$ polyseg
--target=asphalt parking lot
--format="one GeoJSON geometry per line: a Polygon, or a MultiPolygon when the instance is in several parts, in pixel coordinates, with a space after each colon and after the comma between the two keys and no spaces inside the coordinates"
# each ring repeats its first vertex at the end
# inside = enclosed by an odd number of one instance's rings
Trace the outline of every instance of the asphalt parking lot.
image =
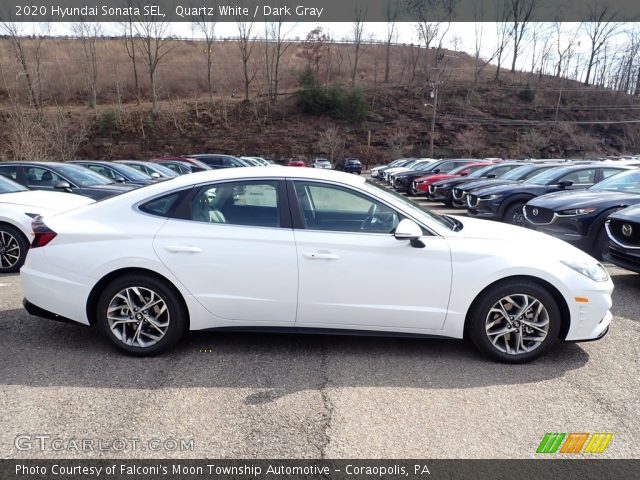
{"type": "Polygon", "coordinates": [[[531,364],[515,366],[496,364],[481,357],[463,341],[290,335],[190,333],[171,353],[155,358],[131,358],[116,352],[96,330],[29,317],[21,308],[22,292],[18,275],[0,276],[0,455],[4,458],[378,458],[532,458],[545,432],[611,432],[614,438],[600,458],[640,458],[640,341],[640,276],[611,266],[615,286],[613,312],[615,316],[610,333],[599,342],[557,345],[550,354],[531,364]],[[73,448],[74,441],[91,440],[93,449],[73,448]],[[185,441],[187,448],[182,451],[168,440],[185,441]]]}

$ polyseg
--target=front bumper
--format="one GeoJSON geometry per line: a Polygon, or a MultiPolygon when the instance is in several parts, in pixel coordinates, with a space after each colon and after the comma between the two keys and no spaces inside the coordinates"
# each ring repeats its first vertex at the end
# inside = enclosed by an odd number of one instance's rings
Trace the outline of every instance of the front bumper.
{"type": "Polygon", "coordinates": [[[609,249],[603,256],[605,261],[625,269],[638,273],[640,273],[640,251],[632,251],[624,249],[618,246],[613,242],[609,242],[609,249]]]}

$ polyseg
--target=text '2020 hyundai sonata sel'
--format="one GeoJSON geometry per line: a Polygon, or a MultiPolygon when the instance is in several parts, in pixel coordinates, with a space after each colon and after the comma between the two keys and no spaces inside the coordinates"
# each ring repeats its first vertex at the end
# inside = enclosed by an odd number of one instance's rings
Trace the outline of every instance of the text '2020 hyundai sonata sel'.
{"type": "Polygon", "coordinates": [[[410,201],[360,178],[329,170],[285,168],[279,169],[247,168],[198,173],[155,184],[60,215],[48,215],[34,220],[35,237],[22,272],[26,308],[31,314],[88,325],[96,324],[119,349],[135,355],[152,355],[170,348],[186,330],[228,329],[350,333],[359,332],[470,338],[481,351],[500,361],[516,363],[532,360],[547,351],[557,339],[575,341],[599,339],[609,330],[612,283],[605,269],[592,257],[562,241],[534,231],[493,222],[434,214],[410,201]]]}

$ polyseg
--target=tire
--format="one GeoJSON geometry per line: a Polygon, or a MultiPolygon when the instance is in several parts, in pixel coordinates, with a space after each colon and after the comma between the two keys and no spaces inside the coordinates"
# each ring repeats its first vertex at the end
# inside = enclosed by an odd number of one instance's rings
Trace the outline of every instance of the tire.
{"type": "Polygon", "coordinates": [[[168,350],[178,342],[185,332],[188,322],[188,312],[182,298],[164,281],[147,274],[121,276],[110,283],[102,292],[97,303],[97,323],[103,334],[120,350],[134,356],[153,356],[168,350]],[[127,322],[112,326],[107,314],[109,307],[116,307],[111,318],[121,318],[127,322]],[[145,310],[140,309],[145,302],[150,303],[159,299],[166,307],[166,312],[162,311],[161,304],[145,310]],[[125,299],[128,291],[130,302],[125,299]],[[142,328],[138,327],[142,321],[142,328]],[[152,292],[156,297],[151,297],[152,292]]]}
{"type": "Polygon", "coordinates": [[[0,274],[11,273],[18,272],[24,263],[29,247],[29,242],[22,232],[17,228],[7,224],[0,224],[0,274]]]}
{"type": "Polygon", "coordinates": [[[525,204],[521,202],[516,202],[507,208],[504,215],[504,222],[512,225],[523,226],[525,221],[524,216],[522,212],[522,208],[525,204]]]}
{"type": "Polygon", "coordinates": [[[609,252],[609,238],[606,232],[604,225],[602,225],[597,236],[595,240],[593,249],[591,254],[597,259],[602,261],[605,253],[609,252]]]}
{"type": "Polygon", "coordinates": [[[541,356],[548,351],[558,339],[561,325],[561,315],[557,303],[548,290],[535,282],[524,280],[500,282],[482,294],[471,311],[467,326],[467,332],[472,342],[480,352],[499,362],[515,364],[529,362],[541,356]],[[501,305],[507,315],[515,308],[520,308],[527,303],[533,304],[535,310],[527,315],[528,324],[521,322],[521,317],[510,316],[509,320],[493,308],[501,305]],[[518,343],[518,333],[528,339],[526,343],[522,341],[518,343]],[[507,328],[511,330],[506,334],[494,335],[507,328]],[[537,310],[537,305],[542,305],[542,310],[537,310]],[[536,328],[529,327],[534,324],[536,328]]]}

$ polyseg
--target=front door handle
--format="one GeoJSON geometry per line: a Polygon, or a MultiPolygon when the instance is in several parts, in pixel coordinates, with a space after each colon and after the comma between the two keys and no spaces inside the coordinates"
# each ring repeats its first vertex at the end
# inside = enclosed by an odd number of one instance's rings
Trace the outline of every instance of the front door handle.
{"type": "Polygon", "coordinates": [[[333,260],[337,260],[340,258],[338,255],[327,252],[311,252],[307,253],[304,253],[303,256],[309,259],[316,259],[333,260]]]}
{"type": "Polygon", "coordinates": [[[172,253],[188,253],[193,254],[202,252],[201,248],[193,246],[171,245],[163,247],[169,252],[172,253]]]}

